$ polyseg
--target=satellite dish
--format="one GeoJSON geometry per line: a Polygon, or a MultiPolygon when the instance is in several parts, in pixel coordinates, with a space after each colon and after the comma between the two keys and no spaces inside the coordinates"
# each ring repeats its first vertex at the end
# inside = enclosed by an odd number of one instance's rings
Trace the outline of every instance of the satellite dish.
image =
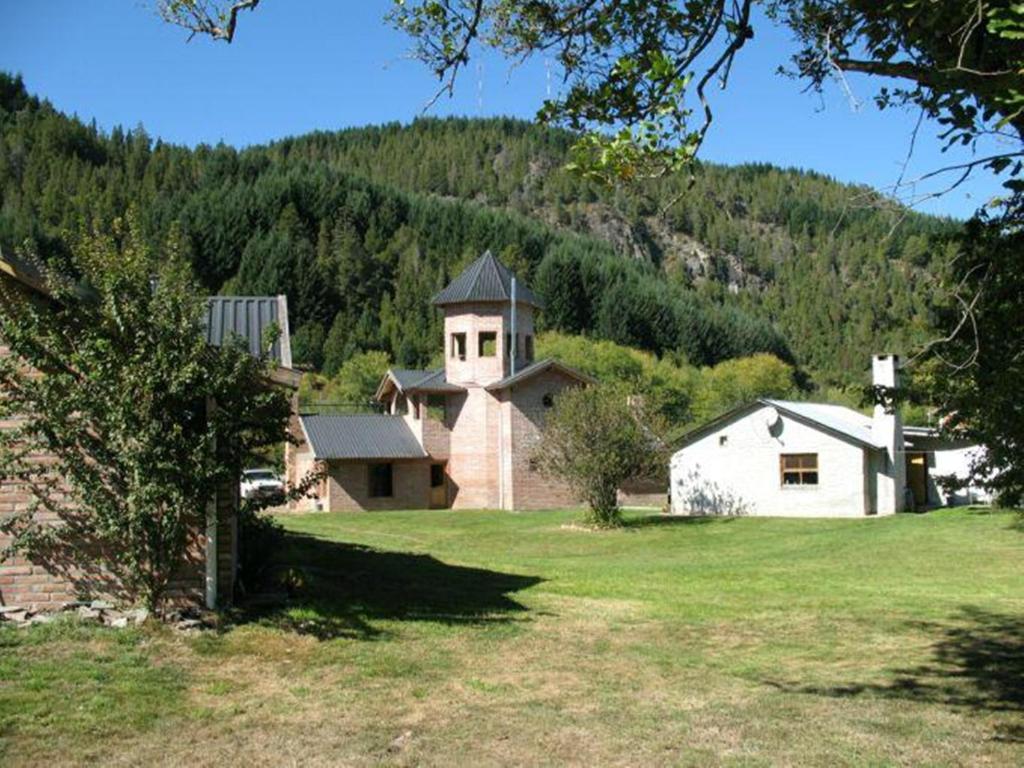
{"type": "Polygon", "coordinates": [[[770,406],[765,410],[764,415],[765,425],[769,432],[777,426],[781,418],[780,414],[775,407],[770,406]]]}

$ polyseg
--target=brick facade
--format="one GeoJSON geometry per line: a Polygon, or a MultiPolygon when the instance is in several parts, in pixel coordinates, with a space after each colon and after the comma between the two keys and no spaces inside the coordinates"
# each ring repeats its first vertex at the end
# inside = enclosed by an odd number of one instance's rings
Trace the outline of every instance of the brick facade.
{"type": "Polygon", "coordinates": [[[346,511],[425,508],[429,506],[430,476],[430,460],[384,462],[392,465],[392,496],[375,498],[369,496],[370,463],[363,461],[330,461],[327,481],[325,510],[333,512],[346,511]]]}
{"type": "Polygon", "coordinates": [[[576,506],[580,504],[578,497],[565,483],[542,474],[530,458],[540,437],[551,400],[567,388],[580,385],[578,381],[557,370],[549,370],[510,388],[504,395],[503,408],[508,424],[503,433],[507,442],[505,449],[509,494],[504,506],[511,509],[545,509],[576,506]]]}
{"type": "MultiPolygon", "coordinates": [[[[528,288],[517,294],[514,331],[510,291],[495,297],[496,284],[512,276],[487,253],[448,287],[458,297],[434,301],[444,310],[444,390],[437,387],[441,372],[404,372],[405,384],[395,372],[389,372],[377,393],[388,414],[401,415],[428,459],[393,463],[394,494],[386,499],[368,497],[368,462],[345,452],[346,460],[327,458],[330,479],[317,499],[293,503],[289,509],[300,511],[318,508],[330,510],[411,509],[446,506],[456,509],[534,509],[575,506],[580,502],[565,484],[540,474],[530,459],[552,399],[567,387],[581,385],[583,377],[562,367],[538,366],[524,379],[513,378],[513,348],[517,375],[533,363],[535,298],[528,288]],[[447,488],[439,493],[430,486],[431,464],[444,464],[447,488]],[[445,399],[444,421],[428,417],[427,407],[430,397],[445,399]],[[493,268],[490,279],[468,287],[465,278],[493,268]]],[[[298,429],[299,446],[289,452],[289,476],[300,476],[314,461],[313,452],[298,429]]],[[[369,444],[360,456],[378,455],[369,444]]]]}
{"type": "MultiPolygon", "coordinates": [[[[100,570],[86,570],[69,566],[59,558],[46,562],[33,562],[21,556],[0,560],[0,605],[27,607],[36,610],[56,610],[64,603],[82,599],[106,598],[117,601],[119,597],[107,574],[100,570]]],[[[218,587],[222,602],[229,602],[234,590],[237,546],[238,483],[228,481],[217,491],[218,521],[218,587]]],[[[204,604],[206,575],[205,568],[206,536],[203,528],[191,534],[183,565],[168,584],[168,601],[174,604],[204,604]]],[[[0,516],[27,511],[34,500],[28,490],[11,478],[0,478],[0,516]]],[[[46,511],[37,511],[35,519],[44,524],[61,525],[59,515],[46,511]]],[[[10,537],[0,535],[0,552],[11,544],[10,537]]],[[[11,429],[17,422],[0,422],[0,429],[11,429]]],[[[36,458],[42,463],[52,460],[51,456],[41,455],[36,458]]],[[[8,354],[6,349],[0,348],[0,354],[8,354]]]]}

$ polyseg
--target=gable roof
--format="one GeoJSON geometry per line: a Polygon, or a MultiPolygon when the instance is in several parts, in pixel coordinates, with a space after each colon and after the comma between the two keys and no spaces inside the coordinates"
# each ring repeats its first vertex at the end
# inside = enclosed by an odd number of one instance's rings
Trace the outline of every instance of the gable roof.
{"type": "Polygon", "coordinates": [[[463,387],[447,382],[445,368],[427,370],[390,368],[385,374],[373,398],[379,400],[383,397],[388,383],[392,383],[400,392],[457,393],[465,391],[463,387]]]}
{"type": "Polygon", "coordinates": [[[867,448],[883,450],[873,439],[871,431],[872,419],[852,409],[837,405],[778,400],[764,398],[736,407],[705,424],[687,433],[679,440],[677,450],[681,450],[718,429],[722,425],[761,407],[773,407],[780,412],[798,421],[867,448]]]}
{"type": "Polygon", "coordinates": [[[520,383],[550,369],[554,369],[568,376],[587,384],[595,384],[596,380],[587,374],[565,365],[552,358],[548,358],[532,364],[512,375],[486,386],[487,391],[498,391],[520,383]]]}
{"type": "MultiPolygon", "coordinates": [[[[462,303],[483,302],[509,302],[511,298],[511,285],[513,273],[488,250],[470,265],[446,287],[432,299],[432,303],[437,306],[462,303]]],[[[516,292],[517,303],[523,303],[538,308],[543,308],[543,303],[522,280],[517,279],[516,292]]]]}
{"type": "Polygon", "coordinates": [[[286,368],[292,368],[292,360],[288,322],[287,298],[283,295],[273,296],[215,296],[208,299],[206,319],[206,341],[213,346],[222,346],[234,338],[240,338],[245,348],[256,357],[261,354],[267,329],[273,324],[277,325],[281,332],[270,351],[270,357],[286,368]]]}
{"type": "Polygon", "coordinates": [[[300,424],[316,460],[343,459],[384,459],[427,458],[426,453],[403,418],[391,415],[317,415],[300,415],[300,424]]]}
{"type": "Polygon", "coordinates": [[[764,399],[763,402],[795,417],[810,421],[833,432],[844,435],[858,442],[875,447],[876,443],[872,435],[872,419],[856,410],[843,406],[828,404],[764,399]]]}

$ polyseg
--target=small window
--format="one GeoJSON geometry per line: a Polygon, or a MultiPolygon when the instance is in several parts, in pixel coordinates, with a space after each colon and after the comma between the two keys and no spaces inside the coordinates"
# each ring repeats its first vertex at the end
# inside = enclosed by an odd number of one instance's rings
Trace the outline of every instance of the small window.
{"type": "Polygon", "coordinates": [[[478,357],[495,357],[497,354],[497,332],[480,332],[478,335],[478,357]]]}
{"type": "Polygon", "coordinates": [[[511,357],[511,348],[512,350],[511,341],[511,334],[506,333],[504,339],[505,339],[504,346],[504,355],[507,359],[511,357]]]}
{"type": "Polygon", "coordinates": [[[554,398],[552,394],[548,393],[543,395],[542,399],[542,403],[545,408],[551,408],[554,404],[554,398]]]}
{"type": "Polygon", "coordinates": [[[451,357],[456,358],[462,361],[466,360],[466,333],[453,333],[451,336],[451,357]]]}
{"type": "Polygon", "coordinates": [[[420,401],[419,396],[413,395],[410,401],[412,415],[414,420],[420,420],[420,401]]]}
{"type": "Polygon", "coordinates": [[[437,488],[443,486],[445,482],[445,473],[443,464],[432,464],[430,468],[430,484],[432,488],[437,488]]]}
{"type": "Polygon", "coordinates": [[[532,335],[525,335],[525,359],[527,363],[532,363],[534,359],[534,340],[532,335]]]}
{"type": "Polygon", "coordinates": [[[780,461],[781,481],[783,486],[818,486],[818,454],[781,454],[780,461]]]}
{"type": "Polygon", "coordinates": [[[728,443],[728,436],[726,435],[720,435],[719,438],[718,444],[723,447],[727,445],[728,443]]]}
{"type": "Polygon", "coordinates": [[[383,464],[369,464],[369,498],[390,498],[393,494],[393,465],[389,463],[383,464]]]}

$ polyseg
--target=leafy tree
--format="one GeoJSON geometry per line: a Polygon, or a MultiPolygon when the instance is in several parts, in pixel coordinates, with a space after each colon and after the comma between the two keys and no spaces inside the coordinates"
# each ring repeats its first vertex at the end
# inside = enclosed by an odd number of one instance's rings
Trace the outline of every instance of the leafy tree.
{"type": "Polygon", "coordinates": [[[324,362],[324,348],[326,337],[323,326],[318,323],[307,323],[299,328],[292,336],[291,340],[292,346],[293,360],[296,366],[308,366],[320,371],[324,362]]]}
{"type": "Polygon", "coordinates": [[[1003,504],[1014,506],[1024,505],[1024,413],[1020,401],[1020,383],[1024,365],[1019,331],[1024,313],[1024,298],[1017,278],[1024,273],[1024,229],[1007,225],[1006,217],[972,221],[965,230],[958,258],[952,261],[944,284],[957,286],[944,295],[941,306],[952,333],[923,352],[921,369],[915,377],[929,402],[938,403],[938,421],[946,434],[985,446],[985,452],[972,470],[976,480],[994,490],[1003,504]]]}
{"type": "Polygon", "coordinates": [[[697,421],[706,421],[732,408],[762,397],[783,398],[794,395],[796,389],[792,368],[774,356],[762,354],[745,358],[725,361],[702,371],[694,405],[694,411],[697,421]]]}
{"type": "MultiPolygon", "coordinates": [[[[469,62],[475,46],[485,46],[517,61],[539,53],[556,59],[568,88],[559,97],[545,101],[538,114],[540,121],[565,125],[581,135],[574,147],[577,168],[602,180],[658,175],[690,166],[713,120],[709,86],[725,86],[739,53],[755,36],[755,6],[763,7],[768,17],[787,26],[803,46],[792,62],[792,74],[819,88],[832,76],[853,72],[884,78],[875,98],[880,107],[913,105],[947,127],[946,140],[968,144],[983,133],[1008,129],[1016,139],[1014,150],[970,163],[1002,171],[1016,158],[1015,176],[1020,174],[1020,143],[1024,135],[1024,7],[1014,0],[884,0],[693,0],[689,2],[610,0],[394,0],[390,22],[411,36],[414,56],[426,64],[442,83],[438,96],[453,92],[457,75],[469,62]]],[[[159,0],[164,18],[196,33],[231,42],[239,9],[256,7],[257,2],[159,0]]]]}
{"type": "Polygon", "coordinates": [[[47,267],[48,299],[31,298],[5,283],[0,321],[0,340],[12,353],[0,359],[1,419],[15,419],[15,428],[0,431],[0,475],[21,486],[33,499],[26,512],[7,515],[0,528],[13,539],[12,549],[71,577],[89,591],[99,588],[155,610],[162,602],[170,580],[184,565],[186,551],[202,524],[207,502],[221,482],[236,482],[241,455],[285,438],[289,414],[289,394],[268,384],[266,363],[237,348],[211,349],[204,340],[205,301],[193,280],[179,239],[173,237],[159,250],[150,249],[136,227],[117,220],[111,233],[83,237],[71,247],[69,264],[47,267]],[[39,461],[40,454],[53,456],[52,463],[39,461]]]}
{"type": "Polygon", "coordinates": [[[629,480],[655,476],[662,471],[667,458],[660,438],[662,422],[648,413],[641,399],[631,398],[628,388],[607,384],[584,389],[576,388],[565,391],[558,396],[547,418],[532,459],[541,471],[568,483],[588,505],[587,522],[602,527],[616,526],[622,521],[617,500],[618,489],[629,480]]]}
{"type": "Polygon", "coordinates": [[[331,399],[336,402],[357,404],[370,402],[390,364],[390,359],[387,353],[379,351],[371,351],[355,354],[343,364],[336,375],[331,379],[328,392],[331,399]]]}

